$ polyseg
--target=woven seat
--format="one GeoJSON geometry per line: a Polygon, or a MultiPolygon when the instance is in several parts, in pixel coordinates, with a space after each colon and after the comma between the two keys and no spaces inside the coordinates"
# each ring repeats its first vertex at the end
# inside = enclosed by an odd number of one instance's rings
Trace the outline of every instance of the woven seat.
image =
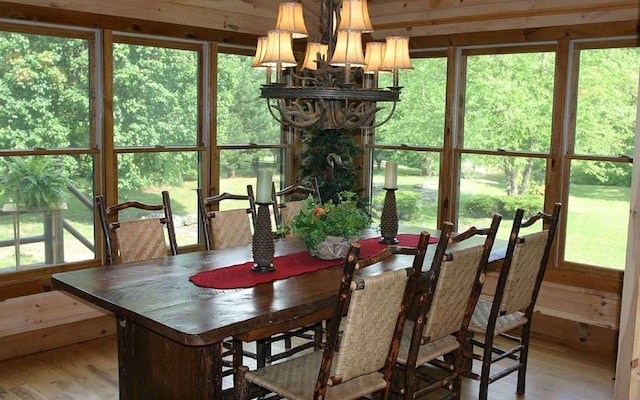
{"type": "Polygon", "coordinates": [[[101,194],[95,197],[96,211],[100,218],[103,235],[105,239],[107,264],[111,265],[163,257],[177,254],[177,245],[171,210],[169,195],[167,191],[162,191],[163,203],[156,205],[143,204],[137,201],[130,201],[106,207],[104,198],[101,194]],[[137,219],[125,220],[121,213],[130,213],[136,209],[137,219]],[[143,214],[143,218],[139,218],[139,214],[143,214]]]}
{"type": "Polygon", "coordinates": [[[413,399],[440,389],[449,390],[447,398],[460,399],[463,364],[462,346],[466,338],[466,331],[472,312],[479,297],[486,272],[488,259],[501,218],[498,214],[493,216],[491,227],[484,229],[473,228],[459,235],[452,237],[451,233],[453,225],[449,223],[444,224],[430,270],[426,274],[426,278],[416,293],[411,316],[415,321],[408,321],[403,332],[397,363],[398,370],[393,381],[392,391],[406,399],[413,399]],[[479,235],[485,237],[483,243],[461,249],[457,244],[479,235]],[[445,372],[437,377],[427,373],[423,367],[428,364],[439,368],[445,372]]]}
{"type": "Polygon", "coordinates": [[[476,306],[468,329],[469,333],[464,353],[467,360],[467,370],[464,374],[480,381],[479,390],[479,400],[487,400],[489,384],[518,370],[517,394],[523,394],[525,390],[526,369],[532,316],[537,297],[544,275],[552,243],[554,239],[562,204],[557,202],[551,214],[540,212],[523,222],[524,210],[518,208],[512,227],[508,247],[492,301],[480,300],[476,306]],[[516,343],[511,348],[499,348],[493,341],[499,335],[516,343]],[[521,228],[530,228],[538,221],[547,225],[541,230],[521,236],[521,228]],[[509,364],[492,373],[491,369],[495,362],[505,359],[513,360],[509,364]],[[473,359],[482,361],[480,374],[473,372],[473,359]],[[474,344],[483,349],[482,355],[475,355],[473,351],[474,344]]]}
{"type": "MultiPolygon", "coordinates": [[[[238,400],[248,399],[250,382],[274,393],[276,397],[285,397],[289,399],[357,399],[367,394],[383,391],[383,398],[388,398],[392,370],[400,343],[400,338],[405,319],[405,313],[417,286],[428,240],[428,234],[423,234],[422,251],[413,249],[416,255],[412,268],[384,272],[373,276],[352,277],[358,262],[359,244],[352,244],[345,262],[343,275],[334,312],[327,329],[327,337],[324,349],[252,371],[242,366],[236,380],[238,400]]],[[[376,256],[376,263],[393,255],[395,251],[387,251],[376,256]]],[[[361,265],[371,265],[370,261],[361,265]]]]}

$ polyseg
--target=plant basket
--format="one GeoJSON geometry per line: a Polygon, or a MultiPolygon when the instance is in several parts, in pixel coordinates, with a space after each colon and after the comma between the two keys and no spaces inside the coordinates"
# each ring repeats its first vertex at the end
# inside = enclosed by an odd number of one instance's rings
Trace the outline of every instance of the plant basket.
{"type": "Polygon", "coordinates": [[[341,259],[346,257],[351,242],[357,241],[357,238],[346,238],[339,236],[327,236],[325,240],[319,244],[315,250],[309,249],[312,256],[321,259],[326,260],[341,259]]]}

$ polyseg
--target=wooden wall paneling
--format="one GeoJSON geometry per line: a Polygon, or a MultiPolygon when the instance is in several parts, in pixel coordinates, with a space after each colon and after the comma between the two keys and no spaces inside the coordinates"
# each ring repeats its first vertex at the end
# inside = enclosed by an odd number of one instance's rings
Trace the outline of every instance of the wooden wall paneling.
{"type": "Polygon", "coordinates": [[[4,360],[105,336],[115,334],[115,319],[113,314],[64,292],[58,291],[47,292],[0,301],[0,360],[4,360]]]}
{"type": "Polygon", "coordinates": [[[640,161],[640,111],[640,103],[638,103],[636,126],[634,161],[632,180],[632,195],[628,229],[627,254],[623,286],[622,304],[620,316],[620,329],[618,347],[618,355],[616,373],[615,400],[621,400],[625,399],[636,400],[640,394],[640,369],[638,364],[640,357],[640,303],[639,299],[640,269],[640,161]]]}
{"type": "MultiPolygon", "coordinates": [[[[234,0],[210,2],[212,7],[193,6],[186,4],[177,4],[173,2],[160,0],[116,0],[104,1],[82,0],[51,0],[46,3],[46,7],[62,10],[81,11],[99,15],[105,15],[153,21],[164,23],[182,25],[187,21],[190,26],[227,31],[232,31],[255,35],[259,35],[274,27],[277,14],[277,7],[273,7],[270,13],[267,9],[256,9],[250,3],[233,1],[234,0]],[[245,5],[240,12],[232,12],[227,9],[236,8],[236,5],[245,5]],[[229,7],[229,3],[234,3],[233,7],[229,7]]],[[[43,2],[39,0],[16,0],[12,3],[34,6],[42,6],[43,2]]]]}
{"type": "Polygon", "coordinates": [[[84,11],[44,7],[42,6],[20,5],[0,1],[0,18],[12,19],[18,21],[22,20],[54,24],[70,25],[82,27],[106,29],[121,32],[163,36],[176,38],[209,40],[241,47],[232,47],[236,51],[241,51],[244,47],[255,46],[257,35],[252,35],[229,31],[213,29],[209,27],[199,27],[181,24],[177,24],[103,14],[90,13],[84,11]]]}

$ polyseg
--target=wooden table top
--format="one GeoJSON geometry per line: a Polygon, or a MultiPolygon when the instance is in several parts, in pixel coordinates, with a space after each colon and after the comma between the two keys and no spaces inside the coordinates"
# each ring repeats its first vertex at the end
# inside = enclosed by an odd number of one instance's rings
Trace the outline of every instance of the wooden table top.
{"type": "MultiPolygon", "coordinates": [[[[140,262],[110,266],[103,266],[54,274],[52,278],[55,288],[64,290],[170,339],[188,346],[208,345],[254,329],[297,319],[308,314],[326,310],[329,317],[335,301],[342,272],[342,260],[337,260],[337,266],[249,288],[224,290],[199,287],[189,281],[189,277],[198,272],[252,261],[251,245],[221,250],[194,252],[140,262]]],[[[361,274],[374,274],[384,270],[411,267],[413,256],[396,255],[387,262],[357,271],[361,274]]],[[[306,249],[303,243],[297,238],[276,239],[275,256],[297,253],[306,249]]],[[[506,244],[496,241],[490,260],[496,260],[503,257],[506,244]]],[[[430,244],[424,269],[428,269],[436,246],[430,244]]],[[[466,245],[478,244],[481,240],[469,241],[466,245]]]]}

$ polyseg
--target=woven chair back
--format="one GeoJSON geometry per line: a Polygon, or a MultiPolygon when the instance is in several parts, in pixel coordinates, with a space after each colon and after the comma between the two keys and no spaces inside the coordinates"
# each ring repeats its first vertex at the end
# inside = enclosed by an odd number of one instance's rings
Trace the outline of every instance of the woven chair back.
{"type": "MultiPolygon", "coordinates": [[[[303,201],[299,200],[291,201],[285,203],[281,205],[280,211],[282,222],[282,227],[291,227],[292,221],[295,216],[299,214],[302,208],[303,201]]],[[[293,235],[293,231],[291,230],[287,231],[287,236],[293,235]]]]}
{"type": "Polygon", "coordinates": [[[218,249],[248,245],[252,243],[251,221],[246,209],[234,209],[213,212],[213,216],[210,220],[212,231],[212,249],[218,249]]]}
{"type": "Polygon", "coordinates": [[[342,333],[333,362],[332,374],[329,382],[344,382],[357,377],[374,372],[383,368],[389,351],[408,278],[407,271],[403,269],[384,273],[379,275],[354,280],[351,284],[351,297],[347,314],[341,325],[342,333]]]}
{"type": "Polygon", "coordinates": [[[446,257],[451,259],[442,262],[439,276],[431,305],[423,331],[423,336],[428,341],[433,341],[456,332],[460,329],[476,278],[478,269],[484,250],[483,245],[479,245],[461,250],[453,251],[446,257]]]}
{"type": "Polygon", "coordinates": [[[516,246],[508,276],[505,284],[501,306],[501,313],[511,313],[517,311],[521,311],[527,308],[531,302],[532,296],[549,236],[549,232],[546,230],[529,234],[520,238],[516,246]]]}
{"type": "Polygon", "coordinates": [[[165,231],[164,226],[158,218],[150,219],[136,220],[120,222],[118,228],[114,230],[114,234],[116,245],[116,263],[123,263],[139,261],[167,256],[169,254],[165,239],[165,231]]]}
{"type": "Polygon", "coordinates": [[[162,204],[146,204],[133,200],[107,207],[103,196],[99,195],[95,197],[96,213],[99,215],[103,234],[105,239],[107,261],[109,265],[132,262],[178,254],[178,249],[171,208],[171,204],[168,191],[162,191],[162,204]],[[130,213],[130,210],[135,210],[136,219],[122,218],[121,212],[130,213]]]}

